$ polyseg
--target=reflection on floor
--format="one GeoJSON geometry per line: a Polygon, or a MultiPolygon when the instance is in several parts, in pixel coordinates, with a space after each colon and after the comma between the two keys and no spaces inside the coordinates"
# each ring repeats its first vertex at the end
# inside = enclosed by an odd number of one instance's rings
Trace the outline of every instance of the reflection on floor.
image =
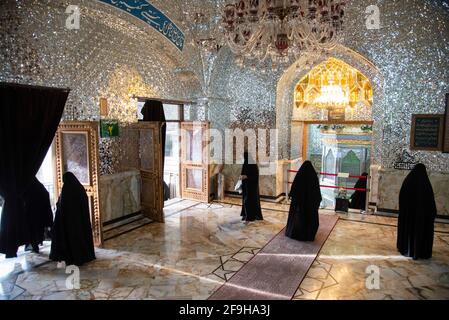
{"type": "MultiPolygon", "coordinates": [[[[80,289],[71,290],[66,282],[69,276],[64,268],[57,269],[57,263],[48,261],[49,245],[44,246],[40,255],[23,253],[16,259],[6,260],[0,256],[0,299],[206,299],[248,261],[285,226],[288,207],[280,204],[263,203],[265,221],[252,223],[246,227],[240,220],[239,199],[226,199],[225,203],[201,204],[189,201],[175,203],[165,209],[166,224],[152,223],[107,241],[102,249],[97,249],[97,260],[80,268],[80,289]]],[[[324,246],[320,254],[295,295],[296,299],[449,299],[449,225],[436,224],[434,258],[429,261],[415,261],[398,256],[395,247],[396,219],[376,216],[343,215],[324,246]],[[380,271],[380,290],[370,290],[366,288],[368,266],[377,266],[380,271]]],[[[326,215],[333,212],[321,212],[326,215]]]]}
{"type": "Polygon", "coordinates": [[[396,252],[396,228],[383,225],[363,224],[353,221],[340,221],[338,225],[323,248],[321,253],[297,292],[296,299],[391,299],[449,299],[449,248],[447,240],[449,235],[439,233],[435,235],[434,256],[431,261],[414,261],[401,256],[396,252]],[[367,290],[366,283],[370,272],[378,268],[380,277],[380,290],[367,290]]]}
{"type": "Polygon", "coordinates": [[[120,236],[152,223],[152,220],[144,216],[143,214],[139,213],[140,214],[131,215],[130,217],[123,219],[118,222],[106,225],[103,226],[103,237],[104,241],[106,241],[120,236]]]}

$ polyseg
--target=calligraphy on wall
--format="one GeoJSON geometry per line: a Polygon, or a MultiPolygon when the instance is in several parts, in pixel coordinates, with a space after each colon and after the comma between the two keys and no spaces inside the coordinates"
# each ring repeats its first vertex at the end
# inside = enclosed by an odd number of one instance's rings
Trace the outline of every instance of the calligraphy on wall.
{"type": "Polygon", "coordinates": [[[423,115],[413,115],[412,121],[411,142],[411,150],[436,151],[442,151],[443,145],[444,117],[443,115],[433,115],[425,114],[423,115]]]}
{"type": "Polygon", "coordinates": [[[145,0],[97,0],[103,3],[110,5],[127,13],[135,17],[154,28],[172,43],[181,51],[183,50],[185,40],[185,36],[181,30],[163,13],[145,0]]]}
{"type": "Polygon", "coordinates": [[[101,138],[109,138],[118,137],[119,135],[119,121],[117,120],[105,119],[101,119],[100,122],[100,134],[101,138]]]}

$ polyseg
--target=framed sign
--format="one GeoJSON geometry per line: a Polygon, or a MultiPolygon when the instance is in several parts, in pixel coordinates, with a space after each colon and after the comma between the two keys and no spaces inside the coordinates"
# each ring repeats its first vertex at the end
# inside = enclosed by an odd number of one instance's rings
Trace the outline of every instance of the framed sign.
{"type": "Polygon", "coordinates": [[[85,132],[66,132],[61,132],[62,146],[61,150],[62,152],[62,160],[63,172],[72,172],[77,178],[82,185],[91,185],[91,178],[89,156],[89,149],[88,134],[85,132]]]}
{"type": "Polygon", "coordinates": [[[445,153],[449,153],[449,93],[447,94],[446,95],[446,104],[444,121],[445,121],[444,137],[443,140],[444,140],[443,145],[443,152],[445,153]]]}
{"type": "Polygon", "coordinates": [[[55,137],[56,157],[56,187],[58,195],[61,191],[63,186],[63,175],[67,172],[72,172],[77,178],[83,186],[89,199],[90,215],[94,240],[96,246],[101,246],[102,242],[102,222],[100,210],[99,185],[99,157],[98,134],[99,127],[97,122],[82,121],[71,121],[67,122],[62,122],[59,126],[55,137]]]}
{"type": "Polygon", "coordinates": [[[107,117],[109,113],[108,102],[106,98],[100,98],[100,116],[103,117],[107,117]]]}
{"type": "Polygon", "coordinates": [[[345,108],[336,108],[328,111],[328,120],[331,121],[345,121],[345,116],[346,116],[345,112],[345,108]]]}
{"type": "Polygon", "coordinates": [[[441,151],[443,147],[444,115],[423,114],[425,115],[413,115],[412,121],[411,140],[411,150],[436,151],[441,151]]]}
{"type": "Polygon", "coordinates": [[[100,134],[101,138],[107,138],[118,137],[119,135],[119,124],[118,120],[101,120],[100,123],[100,134]]]}

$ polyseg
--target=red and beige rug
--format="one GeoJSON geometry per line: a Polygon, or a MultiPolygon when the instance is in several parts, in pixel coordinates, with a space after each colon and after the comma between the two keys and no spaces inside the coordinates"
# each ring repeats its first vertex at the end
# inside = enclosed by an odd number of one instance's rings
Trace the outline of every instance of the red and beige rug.
{"type": "Polygon", "coordinates": [[[339,217],[330,215],[320,215],[320,226],[316,238],[314,242],[301,242],[287,238],[285,235],[285,228],[276,236],[256,255],[246,264],[226,283],[215,292],[208,300],[289,300],[293,298],[297,290],[337,222],[339,217]]]}

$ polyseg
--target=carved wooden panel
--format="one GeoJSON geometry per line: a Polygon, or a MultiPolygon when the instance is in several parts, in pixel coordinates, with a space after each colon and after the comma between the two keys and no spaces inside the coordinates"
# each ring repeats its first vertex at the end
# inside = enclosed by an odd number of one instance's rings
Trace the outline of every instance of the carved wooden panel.
{"type": "Polygon", "coordinates": [[[210,186],[209,180],[208,149],[209,137],[207,136],[209,127],[209,123],[205,122],[199,123],[181,123],[181,190],[182,198],[194,200],[202,202],[209,202],[210,186]]]}
{"type": "Polygon", "coordinates": [[[98,122],[62,122],[59,127],[55,137],[56,155],[57,182],[56,184],[58,196],[62,190],[63,180],[62,178],[64,173],[69,171],[73,173],[83,185],[89,198],[90,211],[94,242],[96,246],[101,246],[103,241],[102,228],[102,223],[99,200],[99,171],[98,122]]]}
{"type": "Polygon", "coordinates": [[[131,170],[140,170],[139,144],[139,131],[135,129],[128,125],[129,126],[120,127],[120,136],[118,142],[120,145],[118,158],[117,171],[120,172],[131,170]]]}
{"type": "Polygon", "coordinates": [[[163,193],[163,180],[161,136],[161,123],[157,122],[140,122],[129,126],[128,130],[130,130],[129,135],[135,138],[135,142],[138,148],[138,169],[141,175],[141,201],[142,213],[149,218],[158,222],[164,222],[164,217],[163,208],[164,204],[163,193]]]}

